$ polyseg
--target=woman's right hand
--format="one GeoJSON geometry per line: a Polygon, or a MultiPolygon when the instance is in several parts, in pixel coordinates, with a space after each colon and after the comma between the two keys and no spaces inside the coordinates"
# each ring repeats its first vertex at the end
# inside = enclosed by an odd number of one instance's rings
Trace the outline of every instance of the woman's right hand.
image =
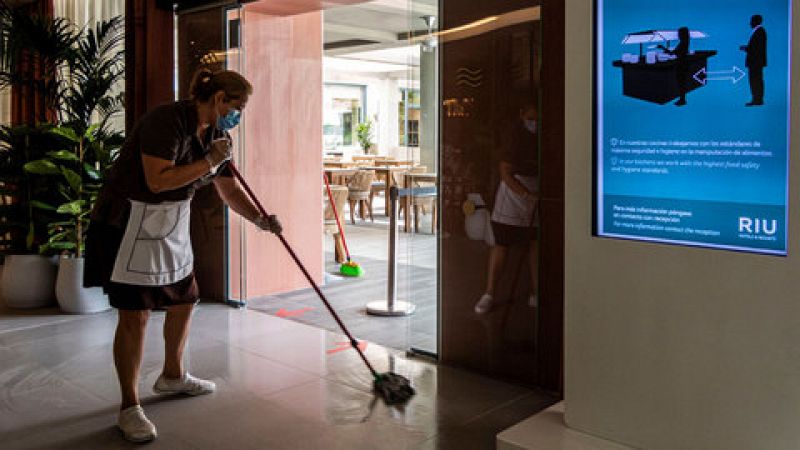
{"type": "Polygon", "coordinates": [[[537,195],[529,191],[526,191],[523,195],[523,199],[527,202],[534,205],[537,199],[537,195]]]}
{"type": "Polygon", "coordinates": [[[229,139],[225,138],[220,138],[211,142],[211,150],[204,156],[210,165],[213,172],[223,163],[231,159],[232,155],[232,150],[229,139]]]}

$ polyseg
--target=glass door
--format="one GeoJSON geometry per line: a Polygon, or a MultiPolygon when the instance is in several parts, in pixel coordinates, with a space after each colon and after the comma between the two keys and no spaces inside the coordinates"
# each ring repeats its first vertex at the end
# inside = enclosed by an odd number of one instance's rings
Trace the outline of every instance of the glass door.
{"type": "Polygon", "coordinates": [[[440,245],[441,277],[441,324],[442,360],[495,376],[533,384],[537,374],[537,330],[543,302],[539,295],[540,249],[541,200],[540,177],[540,141],[548,119],[540,114],[542,18],[540,1],[505,2],[497,0],[473,3],[445,0],[438,42],[441,66],[441,155],[440,179],[442,224],[440,245]]]}
{"type": "Polygon", "coordinates": [[[400,226],[405,245],[401,247],[405,253],[402,257],[404,263],[403,284],[408,300],[416,306],[416,313],[409,318],[409,347],[415,353],[434,356],[439,354],[439,240],[440,236],[439,157],[439,50],[438,43],[439,5],[437,0],[408,0],[408,29],[407,78],[401,88],[400,113],[401,147],[411,164],[409,171],[402,176],[403,187],[407,189],[407,196],[401,199],[403,206],[403,216],[400,226]]]}
{"type": "MultiPolygon", "coordinates": [[[[243,224],[238,215],[228,213],[214,187],[210,185],[197,191],[193,203],[192,229],[193,241],[204,243],[195,247],[197,279],[204,298],[240,304],[244,278],[238,275],[245,249],[240,231],[243,224]],[[226,261],[223,266],[218,261],[226,261]]],[[[192,78],[198,69],[205,67],[215,70],[228,69],[241,71],[242,64],[241,43],[241,13],[238,5],[224,7],[218,6],[178,10],[175,21],[176,45],[175,77],[176,81],[176,98],[186,100],[192,78]]],[[[243,147],[243,125],[232,131],[234,154],[238,155],[243,147]]]]}

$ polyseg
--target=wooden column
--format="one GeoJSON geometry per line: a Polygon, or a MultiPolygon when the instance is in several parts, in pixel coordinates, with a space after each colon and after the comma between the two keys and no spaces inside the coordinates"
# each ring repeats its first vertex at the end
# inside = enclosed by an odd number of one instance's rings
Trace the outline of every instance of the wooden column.
{"type": "Polygon", "coordinates": [[[564,40],[565,26],[564,0],[542,0],[542,43],[541,102],[542,108],[541,119],[542,123],[540,172],[541,176],[540,227],[540,260],[539,277],[541,281],[539,288],[540,299],[539,326],[537,330],[537,344],[544,351],[537,351],[537,386],[556,392],[563,392],[564,281],[565,167],[565,119],[564,96],[565,56],[564,40]]]}
{"type": "MultiPolygon", "coordinates": [[[[46,93],[42,91],[38,83],[44,80],[53,80],[56,76],[55,72],[47,73],[41,68],[42,64],[36,55],[28,54],[25,62],[20,64],[17,70],[17,74],[30,82],[23,84],[17,84],[11,87],[11,124],[16,125],[23,125],[34,126],[39,123],[56,121],[56,111],[53,104],[53,99],[49,99],[46,93]]],[[[54,12],[53,0],[30,1],[24,5],[18,1],[16,6],[9,2],[10,6],[15,6],[28,14],[52,19],[54,12]]]]}
{"type": "Polygon", "coordinates": [[[159,105],[174,100],[173,12],[168,9],[157,8],[157,0],[126,0],[125,31],[125,77],[126,129],[128,133],[132,130],[136,120],[149,110],[159,105]]]}

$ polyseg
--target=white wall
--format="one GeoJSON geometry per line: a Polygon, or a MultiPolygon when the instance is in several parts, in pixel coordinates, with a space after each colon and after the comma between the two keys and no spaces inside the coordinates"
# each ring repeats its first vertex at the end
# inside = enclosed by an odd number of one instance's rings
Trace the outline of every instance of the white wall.
{"type": "MultiPolygon", "coordinates": [[[[409,157],[406,147],[399,147],[399,120],[398,105],[401,100],[400,88],[405,86],[403,80],[398,79],[397,74],[385,73],[352,73],[329,69],[324,69],[324,83],[337,83],[367,86],[367,117],[373,121],[374,130],[374,140],[377,145],[379,156],[391,156],[402,159],[409,157]]],[[[343,160],[348,160],[354,155],[360,155],[364,153],[355,141],[353,146],[339,148],[344,153],[343,160]]]]}
{"type": "MultiPolygon", "coordinates": [[[[124,18],[125,12],[125,0],[104,0],[100,1],[78,0],[54,0],[54,15],[57,17],[63,17],[68,19],[78,27],[85,27],[94,28],[97,22],[108,20],[119,15],[124,18]]],[[[112,129],[119,131],[124,131],[125,127],[125,114],[123,110],[111,117],[109,122],[112,129]]],[[[111,90],[112,94],[115,95],[124,92],[125,86],[124,76],[111,90]]],[[[93,120],[99,120],[99,116],[96,112],[93,120]]],[[[124,42],[119,45],[124,49],[124,42]]]]}
{"type": "MultiPolygon", "coordinates": [[[[592,238],[592,106],[591,101],[592,1],[567,0],[566,55],[566,269],[565,380],[566,416],[569,426],[643,449],[797,450],[800,446],[800,296],[800,162],[796,152],[800,145],[800,132],[792,135],[790,230],[790,256],[786,258],[592,238]]],[[[798,18],[795,10],[794,43],[800,44],[798,18]]],[[[791,107],[796,124],[800,102],[795,96],[791,107]]],[[[792,86],[800,86],[796,58],[792,86]]]]}

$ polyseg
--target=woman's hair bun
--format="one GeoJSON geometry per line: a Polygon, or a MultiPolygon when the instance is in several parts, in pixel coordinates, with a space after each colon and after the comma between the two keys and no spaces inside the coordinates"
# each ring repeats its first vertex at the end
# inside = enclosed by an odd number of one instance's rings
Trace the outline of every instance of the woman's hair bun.
{"type": "Polygon", "coordinates": [[[190,98],[194,100],[203,101],[208,101],[217,91],[224,91],[228,98],[236,99],[248,96],[252,93],[252,86],[245,78],[236,72],[227,70],[213,71],[208,68],[201,68],[195,74],[189,90],[190,98]]]}

